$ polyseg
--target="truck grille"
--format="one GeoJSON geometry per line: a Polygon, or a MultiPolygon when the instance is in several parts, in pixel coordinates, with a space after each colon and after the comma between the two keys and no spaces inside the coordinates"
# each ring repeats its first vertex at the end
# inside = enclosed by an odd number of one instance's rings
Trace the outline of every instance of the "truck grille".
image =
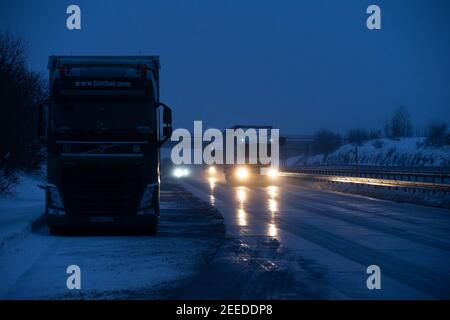
{"type": "Polygon", "coordinates": [[[120,166],[104,165],[99,166],[87,165],[64,165],[62,175],[63,195],[68,212],[71,215],[115,216],[122,215],[132,215],[137,209],[141,186],[141,165],[135,165],[120,166]]]}

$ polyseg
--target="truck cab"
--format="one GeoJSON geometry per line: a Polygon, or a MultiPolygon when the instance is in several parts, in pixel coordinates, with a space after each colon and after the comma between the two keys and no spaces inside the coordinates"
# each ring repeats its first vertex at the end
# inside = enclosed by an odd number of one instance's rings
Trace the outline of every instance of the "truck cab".
{"type": "Polygon", "coordinates": [[[50,56],[48,65],[49,73],[49,100],[39,108],[40,136],[47,149],[46,207],[45,212],[46,222],[51,232],[57,232],[69,228],[108,226],[121,228],[130,227],[135,230],[147,231],[152,233],[156,231],[159,214],[160,170],[159,148],[171,136],[171,109],[159,101],[159,57],[152,56],[50,56]],[[160,126],[160,109],[164,114],[160,126]]]}

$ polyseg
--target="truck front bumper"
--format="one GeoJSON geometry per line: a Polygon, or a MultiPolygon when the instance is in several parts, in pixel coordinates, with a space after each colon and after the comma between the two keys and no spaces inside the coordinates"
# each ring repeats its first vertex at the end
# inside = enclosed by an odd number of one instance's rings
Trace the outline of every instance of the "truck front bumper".
{"type": "Polygon", "coordinates": [[[155,227],[158,221],[158,214],[146,215],[116,216],[86,216],[64,215],[45,214],[47,226],[50,228],[77,229],[111,229],[124,230],[128,229],[144,231],[155,227]]]}

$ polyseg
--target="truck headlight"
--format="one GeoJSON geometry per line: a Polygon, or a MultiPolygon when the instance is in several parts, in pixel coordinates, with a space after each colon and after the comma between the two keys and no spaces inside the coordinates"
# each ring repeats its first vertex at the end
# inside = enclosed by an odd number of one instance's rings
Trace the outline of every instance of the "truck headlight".
{"type": "Polygon", "coordinates": [[[211,175],[215,175],[217,171],[215,167],[214,166],[210,166],[208,169],[208,173],[211,175]]]}
{"type": "Polygon", "coordinates": [[[236,171],[236,175],[239,179],[243,180],[247,178],[248,178],[249,174],[249,170],[245,167],[239,167],[236,171]]]}
{"type": "Polygon", "coordinates": [[[188,176],[190,174],[189,169],[185,168],[175,168],[173,172],[173,175],[178,178],[180,178],[188,176]]]}
{"type": "Polygon", "coordinates": [[[277,169],[272,169],[274,168],[270,169],[269,169],[267,173],[267,174],[270,178],[274,178],[278,177],[279,173],[277,169]]]}
{"type": "Polygon", "coordinates": [[[53,207],[62,208],[64,208],[64,206],[61,195],[60,194],[57,187],[56,186],[52,184],[48,184],[47,187],[49,198],[50,205],[53,207]]]}
{"type": "Polygon", "coordinates": [[[145,187],[141,200],[139,208],[145,208],[150,207],[153,205],[153,201],[154,197],[157,197],[156,191],[157,193],[157,184],[150,184],[145,187]]]}

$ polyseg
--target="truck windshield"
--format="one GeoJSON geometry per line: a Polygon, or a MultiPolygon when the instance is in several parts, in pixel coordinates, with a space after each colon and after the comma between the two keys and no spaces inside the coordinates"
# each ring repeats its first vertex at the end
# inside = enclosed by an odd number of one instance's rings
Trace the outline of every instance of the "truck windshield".
{"type": "Polygon", "coordinates": [[[56,131],[132,131],[137,130],[147,133],[154,132],[155,110],[149,100],[95,99],[97,100],[68,100],[64,99],[56,102],[52,111],[53,126],[56,131]]]}

